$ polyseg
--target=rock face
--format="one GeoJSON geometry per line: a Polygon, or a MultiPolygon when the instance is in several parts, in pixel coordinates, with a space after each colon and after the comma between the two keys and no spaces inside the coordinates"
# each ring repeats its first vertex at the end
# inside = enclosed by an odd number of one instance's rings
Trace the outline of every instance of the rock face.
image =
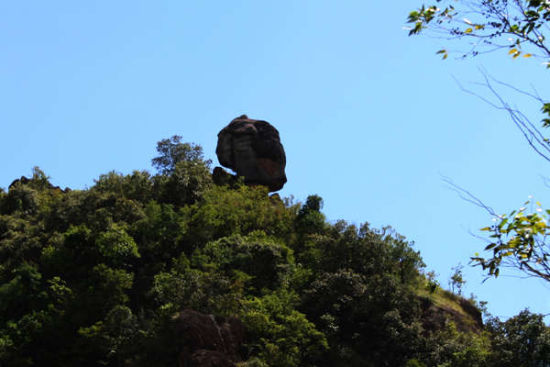
{"type": "Polygon", "coordinates": [[[456,309],[442,305],[438,306],[432,303],[428,298],[420,297],[420,302],[423,312],[422,321],[424,329],[430,331],[443,330],[450,320],[454,323],[457,329],[462,332],[469,332],[480,333],[483,329],[483,324],[481,312],[467,300],[461,298],[456,301],[462,310],[462,312],[456,309]]]}
{"type": "Polygon", "coordinates": [[[175,320],[175,328],[178,339],[183,341],[183,346],[179,362],[179,367],[234,367],[236,362],[240,360],[239,353],[240,346],[244,339],[244,328],[241,322],[235,318],[223,318],[201,313],[193,310],[188,309],[179,313],[175,320]]]}
{"type": "Polygon", "coordinates": [[[231,121],[229,125],[219,132],[216,153],[221,165],[235,171],[238,177],[244,177],[245,183],[249,185],[263,185],[268,187],[270,192],[280,190],[287,181],[285,173],[286,159],[284,149],[280,141],[279,133],[272,125],[265,121],[249,119],[245,114],[231,121]]]}

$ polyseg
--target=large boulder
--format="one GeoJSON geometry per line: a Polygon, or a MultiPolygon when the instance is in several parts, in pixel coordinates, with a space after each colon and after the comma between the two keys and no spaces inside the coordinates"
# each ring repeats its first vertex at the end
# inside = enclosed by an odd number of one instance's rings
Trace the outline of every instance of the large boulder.
{"type": "Polygon", "coordinates": [[[244,182],[249,185],[263,185],[268,187],[270,192],[280,190],[287,181],[285,173],[286,159],[284,149],[280,141],[279,133],[270,123],[260,120],[249,119],[245,114],[233,120],[219,132],[216,153],[221,165],[231,169],[240,177],[244,177],[244,182]]]}
{"type": "Polygon", "coordinates": [[[244,327],[238,318],[224,318],[198,312],[190,309],[186,309],[179,313],[174,320],[175,324],[176,336],[182,343],[182,349],[179,362],[180,367],[234,367],[236,362],[240,360],[239,350],[244,339],[244,327]]]}

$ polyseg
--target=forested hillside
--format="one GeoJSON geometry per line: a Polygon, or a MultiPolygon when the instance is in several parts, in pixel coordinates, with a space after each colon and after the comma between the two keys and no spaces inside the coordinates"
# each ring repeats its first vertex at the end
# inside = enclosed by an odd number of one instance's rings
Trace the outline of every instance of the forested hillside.
{"type": "Polygon", "coordinates": [[[128,175],[111,172],[101,176],[85,191],[55,188],[41,170],[35,167],[31,179],[21,178],[0,193],[0,366],[182,366],[205,365],[278,366],[541,366],[550,364],[550,333],[540,316],[526,311],[506,322],[490,317],[483,326],[476,301],[464,299],[443,289],[427,275],[419,252],[403,237],[389,228],[375,229],[366,224],[357,227],[342,221],[328,222],[322,212],[322,198],[311,194],[303,204],[268,193],[266,188],[237,182],[222,186],[213,184],[209,161],[204,160],[200,146],[166,141],[158,146],[159,156],[153,160],[157,175],[138,170],[128,175]],[[176,317],[185,310],[212,316],[212,321],[241,324],[244,333],[234,352],[216,350],[215,361],[210,353],[197,351],[203,342],[178,324],[184,317],[176,317]]]}

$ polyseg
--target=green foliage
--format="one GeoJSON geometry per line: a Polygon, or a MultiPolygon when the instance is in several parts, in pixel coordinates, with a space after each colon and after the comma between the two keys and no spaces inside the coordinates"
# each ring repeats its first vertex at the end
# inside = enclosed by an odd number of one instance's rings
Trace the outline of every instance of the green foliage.
{"type": "Polygon", "coordinates": [[[305,204],[299,210],[296,222],[296,229],[297,233],[302,235],[307,234],[311,234],[320,232],[324,229],[325,223],[325,217],[321,212],[322,204],[323,206],[322,198],[317,195],[310,195],[307,199],[305,204]]]}
{"type": "Polygon", "coordinates": [[[138,324],[137,317],[133,314],[131,309],[125,306],[118,305],[109,311],[104,320],[98,322],[88,327],[82,327],[78,329],[78,334],[83,344],[82,347],[90,346],[88,351],[92,351],[99,357],[98,362],[104,365],[121,365],[132,356],[129,352],[133,350],[133,343],[138,337],[138,324]]]}
{"type": "Polygon", "coordinates": [[[409,359],[405,365],[405,367],[425,367],[425,365],[416,359],[409,359]]]}
{"type": "Polygon", "coordinates": [[[482,257],[477,254],[471,258],[473,262],[487,271],[489,276],[498,277],[501,267],[506,266],[517,268],[529,275],[550,281],[549,263],[550,255],[546,239],[550,232],[547,222],[550,211],[543,212],[540,202],[536,203],[534,211],[531,202],[527,201],[518,211],[514,210],[508,215],[494,216],[495,223],[491,226],[480,229],[489,233],[490,242],[484,249],[490,252],[491,256],[487,258],[482,257]],[[527,211],[530,205],[531,210],[527,211]]]}
{"type": "Polygon", "coordinates": [[[152,160],[153,166],[157,168],[159,174],[153,178],[153,188],[156,197],[159,201],[180,206],[187,204],[191,204],[200,199],[203,193],[212,182],[210,171],[211,160],[204,160],[203,150],[201,146],[189,143],[181,143],[181,136],[173,136],[172,138],[160,140],[157,145],[157,151],[160,155],[152,160]]]}
{"type": "Polygon", "coordinates": [[[313,366],[317,364],[322,354],[328,347],[327,341],[322,333],[317,330],[314,324],[307,320],[306,316],[294,309],[297,302],[297,296],[286,291],[280,291],[260,298],[256,297],[244,301],[241,317],[248,333],[249,342],[247,346],[249,353],[255,353],[258,358],[267,362],[273,367],[294,366],[313,366]]]}
{"type": "Polygon", "coordinates": [[[265,288],[274,290],[282,286],[288,278],[293,264],[292,251],[288,247],[269,238],[262,232],[253,232],[247,236],[235,235],[209,243],[195,255],[194,263],[199,267],[210,268],[229,276],[241,272],[249,276],[248,283],[254,290],[259,291],[265,288]]]}
{"type": "Polygon", "coordinates": [[[120,226],[114,223],[108,231],[100,233],[96,241],[96,243],[102,256],[108,261],[114,264],[119,265],[125,264],[140,256],[137,245],[132,237],[120,226]]]}
{"type": "Polygon", "coordinates": [[[460,263],[458,265],[452,268],[453,273],[452,273],[450,278],[449,281],[451,292],[460,295],[462,294],[462,288],[466,282],[464,279],[462,271],[463,267],[460,263]]]}
{"type": "MultiPolygon", "coordinates": [[[[435,366],[480,367],[489,366],[490,348],[490,335],[486,333],[477,334],[473,333],[463,333],[458,331],[454,323],[449,323],[446,328],[433,334],[428,338],[427,342],[428,350],[432,350],[425,360],[426,365],[435,366]],[[437,348],[430,347],[437,344],[437,348]]],[[[493,366],[498,366],[498,363],[493,366]]]]}
{"type": "MultiPolygon", "coordinates": [[[[541,0],[485,0],[476,2],[468,0],[451,1],[447,0],[439,0],[436,5],[427,6],[423,5],[410,13],[407,21],[412,25],[408,35],[416,35],[430,30],[434,33],[445,33],[452,39],[470,38],[476,41],[472,43],[474,47],[463,56],[474,55],[497,49],[505,49],[511,57],[516,58],[520,56],[527,58],[538,56],[550,61],[550,52],[546,43],[547,23],[550,19],[550,4],[541,0]]],[[[444,49],[436,52],[446,58],[448,52],[444,49]]]]}
{"type": "Polygon", "coordinates": [[[170,175],[160,175],[154,177],[154,187],[155,195],[160,202],[169,203],[178,206],[182,206],[187,204],[191,204],[199,200],[212,182],[208,164],[204,162],[186,161],[181,161],[176,164],[173,170],[169,171],[170,175]]]}
{"type": "Polygon", "coordinates": [[[9,190],[8,194],[4,198],[1,209],[3,213],[7,214],[11,214],[17,212],[31,213],[35,212],[38,206],[36,194],[35,190],[28,186],[19,184],[16,184],[14,188],[9,190]]]}
{"type": "Polygon", "coordinates": [[[527,309],[517,315],[503,322],[497,318],[493,318],[488,321],[487,328],[493,336],[491,342],[492,342],[493,352],[491,357],[493,365],[497,366],[508,367],[516,366],[520,367],[543,366],[550,364],[550,328],[546,326],[543,320],[543,315],[530,313],[527,309]]]}
{"type": "Polygon", "coordinates": [[[182,143],[181,141],[182,137],[176,135],[168,139],[163,139],[157,143],[157,151],[160,155],[152,160],[153,165],[162,175],[168,175],[174,172],[178,163],[185,162],[192,162],[198,164],[210,165],[210,161],[204,161],[203,151],[201,146],[190,143],[182,143]]]}
{"type": "Polygon", "coordinates": [[[312,194],[302,206],[268,195],[267,189],[237,184],[231,187],[212,185],[208,161],[203,161],[201,148],[173,138],[159,142],[159,157],[153,161],[160,173],[154,176],[141,170],[127,175],[111,172],[102,176],[87,190],[62,190],[50,184],[45,174],[36,168],[31,179],[15,182],[7,192],[0,191],[0,364],[8,366],[99,366],[174,366],[183,344],[174,337],[172,316],[185,308],[221,316],[237,316],[246,326],[246,339],[242,349],[242,366],[346,366],[432,365],[457,362],[481,365],[488,347],[486,343],[476,344],[456,330],[452,335],[424,329],[418,293],[429,282],[423,274],[421,257],[408,241],[389,228],[374,230],[366,224],[358,228],[344,222],[328,223],[322,212],[322,198],[312,194]],[[454,347],[445,347],[451,338],[454,347]]]}
{"type": "Polygon", "coordinates": [[[121,198],[146,202],[153,198],[153,185],[150,174],[145,171],[135,171],[130,175],[125,176],[113,171],[107,174],[101,175],[97,181],[96,179],[93,189],[103,193],[109,193],[114,194],[121,198]]]}
{"type": "Polygon", "coordinates": [[[255,187],[241,185],[232,190],[225,187],[215,186],[206,192],[202,202],[189,206],[184,211],[187,218],[187,240],[192,243],[203,245],[212,240],[234,234],[241,234],[245,235],[254,231],[262,231],[271,236],[286,238],[290,235],[293,225],[293,213],[288,211],[280,200],[272,200],[267,194],[267,188],[259,186],[255,187]]]}
{"type": "Polygon", "coordinates": [[[328,365],[376,365],[382,360],[395,365],[404,364],[407,357],[412,356],[422,338],[417,299],[413,290],[420,275],[418,269],[423,264],[417,252],[413,251],[403,237],[395,234],[388,228],[381,231],[372,231],[367,224],[358,229],[340,222],[330,231],[322,236],[317,235],[312,237],[306,251],[308,255],[302,258],[311,260],[310,264],[316,275],[303,291],[303,303],[302,310],[319,326],[334,347],[331,351],[328,365]]]}

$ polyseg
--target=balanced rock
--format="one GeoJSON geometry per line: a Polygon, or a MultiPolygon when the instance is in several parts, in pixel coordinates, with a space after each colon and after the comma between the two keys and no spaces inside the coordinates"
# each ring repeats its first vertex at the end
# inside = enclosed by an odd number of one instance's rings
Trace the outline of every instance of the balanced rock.
{"type": "Polygon", "coordinates": [[[219,132],[216,153],[221,165],[231,169],[240,177],[244,177],[245,184],[252,185],[263,185],[268,187],[270,192],[280,190],[287,181],[285,173],[286,159],[284,149],[280,141],[279,133],[270,123],[260,120],[249,119],[245,114],[234,119],[223,129],[219,132]]]}

